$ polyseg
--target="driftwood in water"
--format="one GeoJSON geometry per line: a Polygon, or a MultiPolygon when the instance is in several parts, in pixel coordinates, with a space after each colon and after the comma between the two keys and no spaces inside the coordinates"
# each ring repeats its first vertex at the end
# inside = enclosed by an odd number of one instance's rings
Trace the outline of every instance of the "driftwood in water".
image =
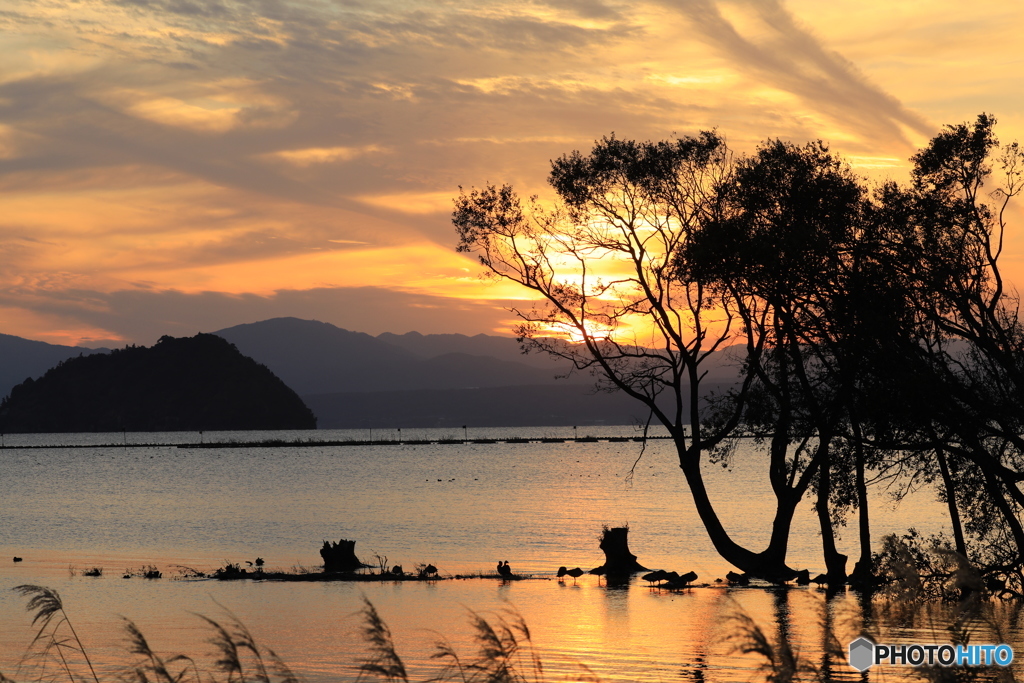
{"type": "Polygon", "coordinates": [[[356,557],[354,550],[355,540],[342,539],[336,543],[325,541],[320,553],[324,561],[324,572],[351,572],[367,566],[356,557]]]}
{"type": "Polygon", "coordinates": [[[628,546],[628,526],[622,527],[604,528],[600,544],[601,550],[605,553],[606,561],[602,566],[591,570],[591,573],[608,575],[621,574],[630,574],[641,571],[648,571],[647,568],[638,563],[636,556],[631,553],[628,546]]]}

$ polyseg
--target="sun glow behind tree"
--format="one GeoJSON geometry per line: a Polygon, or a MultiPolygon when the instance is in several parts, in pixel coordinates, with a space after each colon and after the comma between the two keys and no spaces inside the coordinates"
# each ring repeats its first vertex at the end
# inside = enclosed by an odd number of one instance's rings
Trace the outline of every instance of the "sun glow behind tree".
{"type": "Polygon", "coordinates": [[[1024,505],[1018,486],[1024,418],[1013,407],[1022,385],[1018,299],[1005,288],[999,267],[1008,202],[1021,191],[1023,153],[1015,143],[998,149],[992,117],[982,114],[973,125],[949,126],[918,154],[909,188],[890,181],[873,190],[821,141],[800,146],[773,139],[734,162],[722,138],[714,132],[659,143],[603,138],[586,157],[577,151],[553,161],[549,181],[562,203],[544,211],[535,200],[524,204],[509,185],[461,193],[453,215],[462,251],[474,252],[495,277],[517,283],[547,303],[516,311],[524,344],[572,361],[577,369],[593,371],[602,387],[621,391],[642,403],[671,434],[698,513],[721,556],[745,571],[774,580],[793,578],[785,559],[793,512],[807,492],[815,493],[829,583],[846,583],[847,557],[836,551],[834,529],[840,508],[860,508],[862,552],[853,576],[860,582],[872,580],[865,471],[916,453],[915,476],[934,477],[937,461],[948,492],[954,490],[946,455],[952,453],[961,476],[984,478],[984,485],[962,493],[978,529],[990,530],[992,516],[978,510],[995,501],[1018,547],[1014,567],[1024,558],[1024,527],[1004,496],[1024,505]],[[722,524],[706,492],[701,466],[704,457],[727,458],[729,440],[752,434],[760,440],[777,505],[768,548],[756,553],[736,543],[722,524]],[[738,386],[711,400],[701,390],[709,355],[739,337],[745,342],[738,386]],[[635,322],[646,318],[651,343],[641,343],[635,322]],[[992,159],[1002,167],[1003,178],[991,178],[992,159]],[[576,345],[549,338],[554,329],[576,345]]]}
{"type": "MultiPolygon", "coordinates": [[[[456,201],[455,221],[462,237],[460,251],[475,250],[494,276],[520,282],[542,298],[549,308],[515,309],[523,321],[518,332],[527,337],[549,330],[582,343],[619,343],[662,348],[677,346],[699,354],[709,334],[706,312],[715,305],[698,284],[670,277],[675,256],[686,241],[690,229],[711,210],[716,186],[728,173],[731,158],[721,139],[709,133],[672,143],[637,143],[607,138],[597,145],[590,159],[575,153],[554,161],[551,181],[562,203],[546,208],[534,197],[524,204],[509,186],[473,190],[456,201]]],[[[722,323],[714,347],[727,336],[728,315],[721,314],[722,323]]]]}

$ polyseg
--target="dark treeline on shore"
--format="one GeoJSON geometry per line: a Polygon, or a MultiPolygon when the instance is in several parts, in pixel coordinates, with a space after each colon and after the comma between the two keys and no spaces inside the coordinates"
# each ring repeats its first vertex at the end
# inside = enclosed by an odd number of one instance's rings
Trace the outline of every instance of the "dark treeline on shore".
{"type": "Polygon", "coordinates": [[[1024,494],[1018,485],[1024,478],[1024,335],[1015,294],[1008,289],[998,267],[1006,228],[1004,209],[1021,190],[1024,156],[1017,144],[999,146],[992,117],[982,114],[975,122],[947,127],[913,158],[911,182],[871,187],[821,142],[800,145],[769,139],[751,155],[736,158],[715,131],[660,143],[603,138],[587,156],[577,151],[553,161],[549,181],[560,200],[552,210],[520,199],[509,185],[462,192],[453,215],[462,251],[474,252],[491,273],[521,284],[544,298],[546,305],[517,310],[525,343],[595,372],[604,387],[630,396],[671,433],[694,504],[719,554],[742,571],[778,581],[793,577],[786,554],[794,511],[804,497],[814,500],[829,583],[871,586],[881,563],[896,555],[916,558],[919,568],[951,573],[968,558],[981,574],[964,591],[982,588],[1004,595],[1024,593],[1024,494]],[[737,438],[756,433],[776,502],[767,548],[743,547],[724,527],[704,485],[702,462],[728,463],[737,438]],[[908,487],[934,481],[947,504],[952,535],[945,565],[934,567],[915,536],[887,543],[883,556],[872,556],[868,485],[908,487]],[[703,391],[705,364],[720,348],[739,344],[741,373],[737,385],[713,395],[703,391]],[[861,549],[849,576],[848,558],[835,548],[835,530],[854,512],[861,549]],[[571,346],[551,338],[553,330],[584,343],[571,346]]]}

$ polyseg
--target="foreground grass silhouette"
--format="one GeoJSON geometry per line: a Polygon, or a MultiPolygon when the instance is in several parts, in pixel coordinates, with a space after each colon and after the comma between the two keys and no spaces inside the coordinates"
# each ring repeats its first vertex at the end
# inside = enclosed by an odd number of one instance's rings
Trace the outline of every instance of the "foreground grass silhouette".
{"type": "MultiPolygon", "coordinates": [[[[272,650],[258,643],[246,627],[229,612],[225,623],[199,615],[211,630],[215,653],[207,666],[184,654],[163,657],[152,649],[144,635],[132,621],[125,619],[129,653],[135,660],[110,674],[98,674],[55,589],[34,585],[20,585],[14,589],[28,599],[27,606],[38,629],[13,679],[0,675],[0,683],[19,681],[58,681],[102,683],[115,680],[138,683],[299,683],[302,679],[272,650]]],[[[435,675],[416,679],[426,683],[542,683],[551,680],[597,683],[601,680],[583,664],[575,664],[573,671],[549,678],[525,620],[510,608],[490,620],[475,612],[468,612],[477,653],[464,659],[446,639],[438,640],[431,658],[441,663],[435,675]]],[[[826,641],[817,667],[795,647],[784,628],[769,634],[736,606],[725,619],[724,640],[731,644],[732,652],[751,656],[751,669],[742,680],[776,683],[853,680],[826,603],[822,603],[821,632],[826,641]]],[[[414,680],[395,648],[391,632],[371,602],[364,598],[362,634],[368,645],[367,658],[336,674],[335,681],[383,680],[392,683],[409,683],[414,680]]],[[[954,642],[968,642],[985,638],[977,630],[979,618],[989,627],[988,635],[1007,641],[1009,624],[1018,624],[1022,606],[1015,602],[1001,615],[991,609],[954,609],[961,616],[946,625],[954,642]]],[[[922,667],[894,675],[898,680],[1015,682],[1012,669],[922,667]]],[[[888,609],[908,611],[899,622],[920,610],[921,602],[895,599],[886,603],[888,609]]],[[[684,679],[703,682],[705,672],[702,668],[681,672],[684,679]]]]}
{"type": "MultiPolygon", "coordinates": [[[[117,680],[138,683],[181,683],[185,682],[240,683],[297,683],[301,680],[273,650],[259,644],[244,625],[229,612],[229,620],[224,623],[199,615],[214,633],[210,641],[216,649],[215,659],[208,668],[202,667],[194,658],[181,654],[165,658],[155,652],[137,626],[126,618],[125,627],[129,640],[128,652],[137,659],[116,675],[117,680]]],[[[511,609],[491,621],[478,613],[469,612],[478,653],[466,660],[445,640],[438,641],[432,658],[441,661],[441,670],[424,682],[459,681],[463,683],[541,683],[545,680],[543,664],[533,643],[529,629],[521,615],[511,609]]],[[[21,585],[13,589],[28,598],[27,609],[33,613],[33,623],[38,629],[15,675],[37,681],[57,680],[102,682],[56,590],[36,585],[21,585]]],[[[397,652],[389,629],[372,604],[364,598],[362,633],[369,646],[368,658],[352,667],[351,673],[356,681],[372,678],[387,681],[409,683],[411,679],[404,663],[397,652]]],[[[580,674],[569,679],[581,683],[596,683],[600,680],[583,665],[578,665],[580,674]]],[[[0,682],[14,682],[0,672],[0,682]]]]}

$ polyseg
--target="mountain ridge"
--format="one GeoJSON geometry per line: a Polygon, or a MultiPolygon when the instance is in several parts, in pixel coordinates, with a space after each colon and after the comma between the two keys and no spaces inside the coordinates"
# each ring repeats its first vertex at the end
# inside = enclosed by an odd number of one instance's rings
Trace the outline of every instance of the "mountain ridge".
{"type": "Polygon", "coordinates": [[[42,376],[48,370],[60,362],[81,355],[110,352],[107,348],[93,349],[52,344],[6,334],[0,334],[0,398],[8,395],[13,387],[27,379],[35,379],[42,376]]]}
{"type": "MultiPolygon", "coordinates": [[[[491,426],[545,425],[561,419],[574,424],[632,423],[644,406],[621,394],[593,393],[595,377],[574,370],[570,362],[540,353],[523,354],[517,339],[487,335],[384,333],[374,336],[319,321],[284,317],[233,326],[212,333],[235,345],[240,352],[268,368],[313,409],[322,428],[331,428],[420,424],[424,426],[488,422],[491,426]]],[[[55,364],[76,356],[106,351],[54,345],[0,334],[0,397],[27,377],[39,377],[55,364]]],[[[705,385],[727,386],[736,376],[727,350],[714,353],[708,360],[705,385]]]]}
{"type": "MultiPolygon", "coordinates": [[[[327,323],[291,318],[276,318],[227,328],[214,332],[237,346],[241,352],[270,367],[287,384],[301,395],[347,392],[364,392],[510,386],[533,384],[556,384],[556,375],[568,373],[568,364],[550,364],[547,369],[509,359],[508,344],[484,340],[457,344],[455,350],[449,350],[425,336],[388,335],[383,338],[343,329],[327,323]],[[504,348],[501,358],[461,350],[484,350],[489,346],[504,348]],[[419,353],[409,350],[422,340],[419,353]],[[390,343],[401,337],[403,344],[390,343]]],[[[590,381],[573,378],[572,383],[585,383],[590,381]]]]}

